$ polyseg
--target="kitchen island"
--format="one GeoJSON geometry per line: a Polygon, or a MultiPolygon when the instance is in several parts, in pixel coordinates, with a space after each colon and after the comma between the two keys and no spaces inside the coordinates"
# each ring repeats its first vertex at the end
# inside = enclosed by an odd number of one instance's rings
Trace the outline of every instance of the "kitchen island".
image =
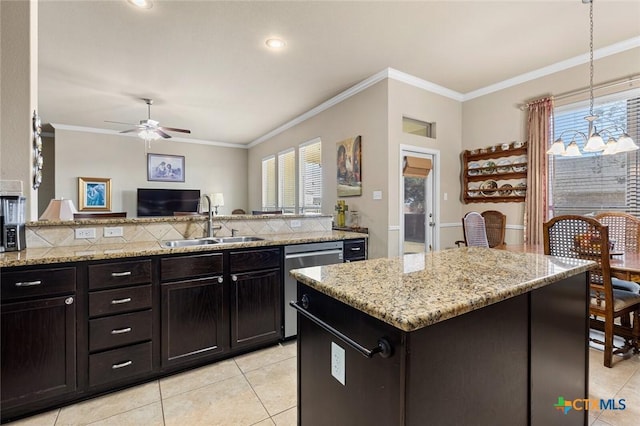
{"type": "Polygon", "coordinates": [[[587,272],[594,262],[480,248],[460,248],[431,253],[410,254],[402,257],[294,270],[292,274],[298,281],[297,309],[298,314],[298,421],[303,425],[342,424],[424,425],[428,424],[521,425],[586,424],[588,412],[571,410],[566,414],[554,406],[560,397],[568,400],[588,398],[588,295],[587,272]]]}

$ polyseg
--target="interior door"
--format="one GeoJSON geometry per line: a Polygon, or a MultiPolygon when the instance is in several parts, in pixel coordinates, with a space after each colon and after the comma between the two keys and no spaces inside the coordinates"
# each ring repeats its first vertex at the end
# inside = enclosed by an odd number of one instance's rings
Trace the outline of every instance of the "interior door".
{"type": "Polygon", "coordinates": [[[437,249],[436,226],[437,222],[435,204],[437,197],[434,167],[436,163],[434,154],[406,149],[402,149],[401,186],[402,201],[401,212],[401,254],[424,252],[429,252],[437,249]]]}

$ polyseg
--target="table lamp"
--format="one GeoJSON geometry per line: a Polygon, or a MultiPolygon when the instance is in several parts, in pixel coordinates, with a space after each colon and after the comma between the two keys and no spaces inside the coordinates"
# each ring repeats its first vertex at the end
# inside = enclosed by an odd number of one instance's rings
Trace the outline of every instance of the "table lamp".
{"type": "Polygon", "coordinates": [[[38,220],[62,220],[62,221],[74,219],[74,213],[78,213],[71,199],[66,199],[63,198],[59,199],[52,199],[47,207],[43,213],[38,220]]]}
{"type": "Polygon", "coordinates": [[[224,206],[224,200],[223,193],[212,193],[211,196],[211,202],[214,207],[214,214],[218,216],[218,209],[219,207],[224,206]]]}

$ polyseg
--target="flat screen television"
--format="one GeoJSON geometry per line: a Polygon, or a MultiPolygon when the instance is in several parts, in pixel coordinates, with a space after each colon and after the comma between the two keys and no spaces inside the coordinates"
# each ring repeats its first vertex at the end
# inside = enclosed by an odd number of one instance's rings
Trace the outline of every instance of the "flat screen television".
{"type": "Polygon", "coordinates": [[[200,198],[200,190],[186,189],[159,189],[137,188],[137,217],[152,216],[173,216],[174,212],[197,212],[200,198]]]}

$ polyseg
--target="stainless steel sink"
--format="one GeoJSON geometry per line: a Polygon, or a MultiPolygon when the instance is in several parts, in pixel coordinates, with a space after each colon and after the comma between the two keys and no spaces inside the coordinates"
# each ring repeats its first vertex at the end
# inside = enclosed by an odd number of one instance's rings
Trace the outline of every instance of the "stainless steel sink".
{"type": "Polygon", "coordinates": [[[261,241],[265,239],[263,238],[252,236],[238,236],[236,237],[215,237],[214,239],[220,243],[240,243],[244,242],[261,241]]]}
{"type": "Polygon", "coordinates": [[[200,239],[196,239],[174,240],[164,241],[163,245],[170,248],[183,247],[197,246],[204,245],[219,244],[219,241],[217,239],[209,238],[202,238],[200,239]]]}

